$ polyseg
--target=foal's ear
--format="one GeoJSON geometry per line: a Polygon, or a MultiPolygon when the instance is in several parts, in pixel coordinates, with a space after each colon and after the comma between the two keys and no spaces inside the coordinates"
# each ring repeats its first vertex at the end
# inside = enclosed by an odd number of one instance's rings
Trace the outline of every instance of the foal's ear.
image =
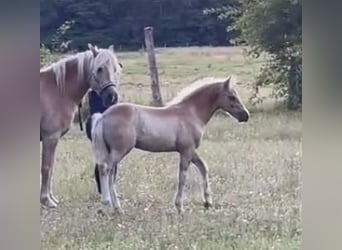
{"type": "Polygon", "coordinates": [[[97,46],[93,46],[93,45],[89,43],[88,45],[89,51],[90,49],[93,54],[95,58],[98,54],[98,50],[97,46]]]}
{"type": "Polygon", "coordinates": [[[225,90],[229,90],[230,89],[231,77],[228,77],[224,82],[224,88],[225,90]]]}
{"type": "Polygon", "coordinates": [[[114,45],[110,45],[108,48],[110,51],[114,53],[114,45]]]}

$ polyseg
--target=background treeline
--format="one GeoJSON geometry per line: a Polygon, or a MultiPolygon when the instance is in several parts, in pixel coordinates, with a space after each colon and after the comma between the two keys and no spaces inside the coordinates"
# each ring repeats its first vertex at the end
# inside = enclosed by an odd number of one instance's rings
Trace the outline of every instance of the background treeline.
{"type": "Polygon", "coordinates": [[[88,42],[92,42],[99,45],[115,44],[117,48],[132,50],[141,48],[144,40],[143,33],[144,26],[155,26],[155,42],[157,46],[177,46],[210,45],[214,46],[223,45],[229,45],[230,39],[236,38],[236,31],[226,32],[226,28],[232,21],[231,19],[219,20],[215,14],[205,14],[204,10],[208,8],[218,8],[224,5],[234,6],[238,4],[236,0],[95,0],[40,0],[40,19],[41,42],[49,47],[53,46],[56,30],[67,22],[67,26],[68,32],[61,37],[66,41],[68,40],[72,41],[69,46],[75,49],[84,49],[88,42]]]}
{"type": "Polygon", "coordinates": [[[261,54],[267,54],[269,59],[256,78],[254,98],[256,102],[262,101],[258,96],[258,87],[268,85],[273,87],[273,96],[282,98],[289,109],[300,109],[302,104],[302,0],[296,0],[96,0],[41,0],[40,16],[41,20],[41,66],[50,60],[51,52],[62,52],[66,50],[82,50],[86,48],[88,41],[104,47],[114,43],[117,50],[134,50],[142,48],[144,40],[143,27],[148,26],[154,26],[155,30],[154,34],[156,47],[166,46],[170,47],[179,46],[229,46],[233,44],[243,44],[248,45],[251,56],[257,57],[261,54]]]}

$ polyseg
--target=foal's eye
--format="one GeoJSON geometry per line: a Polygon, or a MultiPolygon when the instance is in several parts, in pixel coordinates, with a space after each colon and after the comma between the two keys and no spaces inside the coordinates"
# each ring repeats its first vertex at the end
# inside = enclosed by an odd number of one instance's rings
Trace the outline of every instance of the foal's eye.
{"type": "Polygon", "coordinates": [[[229,100],[231,101],[235,101],[236,99],[236,97],[234,96],[229,96],[229,100]]]}

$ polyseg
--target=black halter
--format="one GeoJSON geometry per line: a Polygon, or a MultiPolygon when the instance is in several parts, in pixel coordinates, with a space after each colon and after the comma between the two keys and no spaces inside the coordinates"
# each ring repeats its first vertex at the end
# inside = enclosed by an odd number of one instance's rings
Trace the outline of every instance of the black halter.
{"type": "Polygon", "coordinates": [[[100,97],[104,91],[108,88],[112,86],[116,88],[117,86],[117,85],[110,81],[104,84],[103,85],[99,93],[100,97]]]}
{"type": "MultiPolygon", "coordinates": [[[[117,86],[116,84],[110,81],[106,82],[103,86],[100,85],[100,81],[97,79],[95,74],[91,75],[98,84],[100,86],[101,86],[100,90],[98,94],[100,97],[104,91],[108,88],[112,86],[116,88],[117,86]]],[[[79,110],[78,114],[79,118],[80,130],[83,131],[82,115],[81,112],[82,105],[82,101],[81,101],[78,107],[79,110]]]]}
{"type": "Polygon", "coordinates": [[[110,81],[106,82],[105,84],[101,84],[101,83],[97,78],[95,74],[92,74],[92,76],[98,85],[102,87],[100,89],[98,95],[101,96],[102,94],[107,88],[112,86],[116,88],[117,86],[116,84],[110,81]]]}

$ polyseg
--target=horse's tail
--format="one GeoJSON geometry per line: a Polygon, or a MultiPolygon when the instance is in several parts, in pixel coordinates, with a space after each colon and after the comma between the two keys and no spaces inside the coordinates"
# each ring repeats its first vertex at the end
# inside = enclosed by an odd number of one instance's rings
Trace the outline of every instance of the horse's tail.
{"type": "Polygon", "coordinates": [[[92,147],[93,153],[95,157],[96,164],[100,164],[101,165],[105,164],[107,159],[109,155],[109,147],[107,144],[103,135],[103,123],[102,114],[100,113],[96,113],[91,116],[92,121],[92,127],[91,131],[92,141],[92,147]]]}

